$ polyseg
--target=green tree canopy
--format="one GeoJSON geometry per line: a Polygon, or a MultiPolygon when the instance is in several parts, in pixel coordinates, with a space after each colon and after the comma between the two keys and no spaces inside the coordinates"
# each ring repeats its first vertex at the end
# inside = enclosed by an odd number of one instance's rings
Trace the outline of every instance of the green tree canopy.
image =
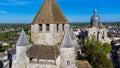
{"type": "Polygon", "coordinates": [[[93,36],[94,37],[89,37],[91,38],[87,37],[85,40],[84,38],[83,45],[85,56],[85,57],[89,62],[92,66],[94,68],[114,68],[112,62],[108,59],[106,54],[109,53],[110,49],[110,45],[106,43],[103,44],[99,41],[93,36]]]}

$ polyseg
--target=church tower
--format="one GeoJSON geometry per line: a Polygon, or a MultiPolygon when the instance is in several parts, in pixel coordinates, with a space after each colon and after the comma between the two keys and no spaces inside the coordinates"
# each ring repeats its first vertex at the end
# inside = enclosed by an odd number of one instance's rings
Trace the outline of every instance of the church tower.
{"type": "Polygon", "coordinates": [[[66,30],[65,35],[62,42],[60,49],[60,68],[75,68],[75,45],[74,45],[69,32],[67,31],[66,30]]]}
{"type": "Polygon", "coordinates": [[[57,0],[45,0],[44,3],[36,16],[33,21],[31,27],[31,39],[34,44],[43,45],[55,45],[60,43],[63,37],[66,26],[66,25],[70,25],[69,24],[67,20],[60,9],[56,1],[57,0]]]}
{"type": "Polygon", "coordinates": [[[107,42],[108,42],[107,39],[107,31],[103,25],[104,24],[100,23],[100,16],[98,14],[96,9],[95,8],[93,16],[91,17],[91,21],[90,25],[91,23],[91,28],[89,28],[88,32],[88,36],[94,35],[94,37],[95,35],[97,39],[104,43],[107,42]]]}

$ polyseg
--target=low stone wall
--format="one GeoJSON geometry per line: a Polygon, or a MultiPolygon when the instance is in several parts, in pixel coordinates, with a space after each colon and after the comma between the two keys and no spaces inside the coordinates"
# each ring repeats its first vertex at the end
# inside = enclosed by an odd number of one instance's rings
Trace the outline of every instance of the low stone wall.
{"type": "Polygon", "coordinates": [[[41,64],[37,63],[39,64],[35,63],[29,63],[27,66],[27,68],[57,68],[57,66],[56,65],[46,64],[41,64]]]}

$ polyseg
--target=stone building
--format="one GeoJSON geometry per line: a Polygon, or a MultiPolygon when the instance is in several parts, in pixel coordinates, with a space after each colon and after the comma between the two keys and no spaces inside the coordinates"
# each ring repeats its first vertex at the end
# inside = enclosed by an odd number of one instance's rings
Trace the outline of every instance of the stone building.
{"type": "Polygon", "coordinates": [[[76,68],[75,63],[75,46],[71,38],[70,32],[68,31],[66,31],[63,39],[62,42],[61,46],[56,46],[58,45],[53,46],[49,46],[41,45],[42,46],[34,45],[30,46],[24,31],[22,30],[21,34],[18,41],[16,45],[16,58],[13,59],[13,61],[12,68],[76,68]]]}
{"type": "Polygon", "coordinates": [[[110,43],[111,40],[107,37],[107,30],[100,21],[100,16],[98,14],[96,9],[95,8],[93,16],[91,17],[91,21],[90,25],[91,24],[89,29],[88,27],[88,36],[92,36],[93,35],[99,40],[104,43],[106,42],[110,43]]]}
{"type": "Polygon", "coordinates": [[[56,1],[57,0],[45,0],[45,1],[38,13],[32,23],[31,28],[31,38],[33,43],[35,44],[50,45],[55,45],[61,43],[62,37],[63,39],[64,32],[68,24],[69,27],[69,24],[67,20],[61,11],[56,1]]]}
{"type": "Polygon", "coordinates": [[[22,30],[21,34],[18,41],[16,45],[16,56],[13,60],[12,68],[76,68],[75,61],[75,46],[77,46],[77,43],[76,38],[73,32],[70,28],[70,26],[67,20],[61,11],[56,2],[56,0],[45,0],[44,4],[43,5],[37,15],[33,21],[32,25],[31,26],[31,36],[32,42],[35,44],[31,45],[30,45],[28,41],[24,31],[22,30]]]}
{"type": "MultiPolygon", "coordinates": [[[[78,44],[77,43],[77,39],[72,30],[67,20],[61,11],[56,2],[56,0],[45,0],[44,4],[43,5],[33,21],[31,27],[31,39],[33,43],[34,44],[30,44],[25,34],[25,33],[23,29],[20,35],[19,39],[16,45],[16,54],[13,54],[14,56],[12,64],[12,68],[81,68],[80,64],[84,62],[80,62],[78,59],[77,61],[75,60],[76,48],[78,44]]],[[[88,67],[86,67],[82,66],[82,68],[91,68],[90,65],[83,64],[88,67]]],[[[89,64],[88,62],[87,64],[89,64]]]]}

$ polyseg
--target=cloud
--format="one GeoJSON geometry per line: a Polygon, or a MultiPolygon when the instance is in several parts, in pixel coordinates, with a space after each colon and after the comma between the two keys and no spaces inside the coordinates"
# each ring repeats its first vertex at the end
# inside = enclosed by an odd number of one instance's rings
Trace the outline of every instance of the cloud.
{"type": "Polygon", "coordinates": [[[0,14],[7,14],[7,11],[1,10],[0,9],[0,14]]]}
{"type": "Polygon", "coordinates": [[[26,5],[33,4],[33,2],[27,1],[23,0],[25,1],[21,0],[7,0],[9,1],[16,4],[17,5],[26,5]]]}
{"type": "Polygon", "coordinates": [[[5,2],[1,2],[0,5],[4,6],[13,5],[21,5],[22,6],[27,5],[34,4],[34,2],[22,0],[6,0],[5,2]]]}

